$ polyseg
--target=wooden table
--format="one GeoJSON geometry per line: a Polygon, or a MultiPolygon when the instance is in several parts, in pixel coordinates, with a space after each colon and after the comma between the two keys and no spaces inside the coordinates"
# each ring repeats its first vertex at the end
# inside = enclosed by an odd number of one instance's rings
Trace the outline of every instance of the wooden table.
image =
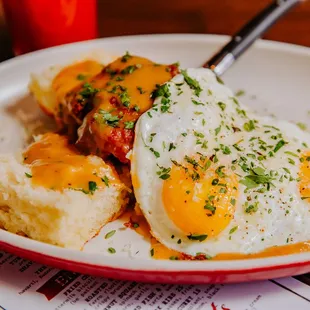
{"type": "MultiPolygon", "coordinates": [[[[187,1],[183,0],[122,0],[118,1],[112,0],[98,0],[98,11],[100,36],[105,37],[119,35],[155,33],[203,33],[232,34],[235,32],[258,11],[272,1],[270,0],[192,0],[187,1]]],[[[310,46],[310,0],[301,4],[287,15],[280,21],[266,34],[265,38],[275,40],[310,46]]],[[[10,49],[10,41],[4,25],[0,4],[0,60],[11,56],[10,49]]],[[[86,2],[88,0],[78,0],[86,2]]]]}

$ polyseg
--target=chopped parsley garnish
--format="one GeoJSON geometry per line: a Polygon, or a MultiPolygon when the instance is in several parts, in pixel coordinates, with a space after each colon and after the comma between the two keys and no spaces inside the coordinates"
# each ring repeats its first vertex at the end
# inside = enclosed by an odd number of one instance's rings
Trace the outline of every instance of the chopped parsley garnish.
{"type": "Polygon", "coordinates": [[[249,132],[255,129],[255,125],[253,120],[248,121],[250,122],[244,123],[243,129],[244,128],[245,131],[249,132]]]}
{"type": "Polygon", "coordinates": [[[222,111],[224,111],[226,108],[226,104],[222,102],[219,102],[217,103],[222,111]]]}
{"type": "Polygon", "coordinates": [[[28,178],[32,178],[32,175],[26,172],[25,173],[26,177],[28,178]]]}
{"type": "Polygon", "coordinates": [[[222,145],[224,144],[220,144],[220,147],[223,153],[223,154],[227,155],[231,154],[231,151],[229,147],[227,146],[222,145]]]}
{"type": "Polygon", "coordinates": [[[78,78],[76,79],[82,81],[86,79],[86,76],[82,74],[78,74],[76,78],[78,78]]]}
{"type": "Polygon", "coordinates": [[[177,260],[180,259],[176,256],[171,256],[170,255],[169,260],[177,260]]]}
{"type": "Polygon", "coordinates": [[[246,206],[245,211],[245,212],[251,214],[257,212],[258,208],[258,202],[253,203],[255,204],[248,205],[248,203],[246,203],[245,208],[246,206]]]}
{"type": "Polygon", "coordinates": [[[295,157],[300,157],[298,155],[292,152],[288,151],[287,151],[284,153],[295,157]]]}
{"type": "Polygon", "coordinates": [[[236,144],[233,144],[233,146],[236,150],[240,151],[244,151],[243,150],[242,148],[238,146],[238,143],[234,143],[236,144]]]}
{"type": "Polygon", "coordinates": [[[304,131],[307,130],[307,125],[303,123],[299,122],[298,121],[297,125],[300,129],[304,131]]]}
{"type": "Polygon", "coordinates": [[[216,207],[212,205],[209,204],[207,200],[206,202],[208,203],[204,206],[204,209],[211,211],[212,215],[214,215],[216,210],[216,207]]]}
{"type": "Polygon", "coordinates": [[[130,103],[130,98],[127,91],[123,91],[123,92],[119,94],[120,99],[122,104],[127,107],[129,107],[130,103]]]}
{"type": "Polygon", "coordinates": [[[104,120],[106,124],[112,127],[118,127],[120,118],[118,116],[114,115],[113,115],[109,112],[106,111],[102,109],[99,109],[98,113],[95,114],[94,117],[95,120],[100,123],[100,122],[102,118],[104,120]],[[101,115],[101,118],[100,117],[101,115]]]}
{"type": "Polygon", "coordinates": [[[239,97],[245,95],[245,91],[243,90],[238,90],[235,94],[236,97],[239,97]]]}
{"type": "Polygon", "coordinates": [[[153,258],[154,254],[154,249],[153,247],[150,251],[150,254],[153,258]]]}
{"type": "Polygon", "coordinates": [[[192,235],[188,235],[187,237],[189,240],[202,242],[203,241],[209,236],[205,234],[198,235],[196,234],[190,234],[192,235]]]}
{"type": "Polygon", "coordinates": [[[156,86],[157,88],[152,92],[151,97],[154,99],[158,97],[170,98],[169,97],[171,96],[171,92],[170,92],[168,84],[165,84],[161,85],[157,84],[156,86]]]}
{"type": "Polygon", "coordinates": [[[155,137],[156,133],[151,133],[150,136],[149,141],[152,142],[154,138],[154,135],[155,137]]]}
{"type": "Polygon", "coordinates": [[[222,79],[218,76],[216,74],[216,78],[217,82],[224,85],[224,83],[222,79]]]}
{"type": "Polygon", "coordinates": [[[105,72],[109,74],[110,74],[111,77],[115,76],[117,73],[117,71],[112,69],[109,67],[108,67],[104,69],[105,72]]]}
{"type": "Polygon", "coordinates": [[[83,99],[88,99],[95,95],[98,91],[99,93],[99,89],[95,88],[90,84],[89,83],[85,83],[83,86],[83,88],[79,93],[80,97],[81,95],[83,99]]]}
{"type": "Polygon", "coordinates": [[[176,149],[176,146],[172,143],[170,143],[169,146],[168,150],[169,152],[174,149],[176,149]]]}
{"type": "Polygon", "coordinates": [[[161,170],[157,171],[157,175],[158,175],[160,179],[165,180],[169,178],[170,176],[170,174],[171,168],[165,168],[161,166],[157,165],[160,169],[161,170]]]}
{"type": "Polygon", "coordinates": [[[295,161],[290,158],[288,158],[288,162],[293,165],[295,165],[295,161]]]}
{"type": "Polygon", "coordinates": [[[113,247],[109,247],[108,250],[109,253],[111,254],[115,254],[116,252],[116,251],[113,247]]]}
{"type": "Polygon", "coordinates": [[[219,183],[219,179],[216,178],[212,180],[211,184],[214,186],[218,184],[219,183]]]}
{"type": "Polygon", "coordinates": [[[135,229],[139,227],[139,224],[137,223],[133,223],[133,228],[135,228],[135,229]]]}
{"type": "Polygon", "coordinates": [[[197,168],[199,166],[198,162],[194,159],[190,157],[187,155],[186,154],[184,158],[185,160],[185,161],[191,164],[191,166],[192,164],[194,168],[197,168]]]}
{"type": "Polygon", "coordinates": [[[237,108],[236,110],[238,114],[242,116],[243,117],[247,117],[246,111],[244,110],[239,109],[237,108]]]}
{"type": "Polygon", "coordinates": [[[89,192],[92,194],[98,189],[97,184],[97,183],[93,181],[89,181],[88,184],[89,192]]]}
{"type": "Polygon", "coordinates": [[[108,239],[112,237],[116,232],[116,230],[113,230],[109,232],[105,235],[105,239],[108,239]]]}
{"type": "Polygon", "coordinates": [[[194,131],[194,135],[195,137],[204,138],[205,137],[204,134],[196,131],[194,131]]]}
{"type": "Polygon", "coordinates": [[[219,135],[218,134],[221,130],[221,124],[219,127],[215,128],[215,135],[219,135]]]}
{"type": "Polygon", "coordinates": [[[153,148],[149,148],[150,151],[154,154],[156,158],[159,158],[160,157],[160,153],[154,150],[153,148]]]}
{"type": "Polygon", "coordinates": [[[192,99],[192,103],[196,105],[204,105],[204,103],[200,102],[197,101],[192,99]]]}
{"type": "Polygon", "coordinates": [[[183,75],[185,81],[188,85],[190,88],[194,90],[195,95],[199,97],[199,96],[202,91],[202,89],[199,83],[196,79],[190,77],[187,72],[186,70],[181,70],[181,74],[183,75]]]}
{"type": "Polygon", "coordinates": [[[137,86],[137,90],[141,93],[139,94],[144,94],[146,91],[143,90],[141,86],[137,86]]]}
{"type": "Polygon", "coordinates": [[[236,199],[232,198],[231,198],[230,202],[234,207],[236,203],[236,199]]]}
{"type": "Polygon", "coordinates": [[[267,174],[265,174],[265,170],[260,167],[256,167],[258,168],[251,169],[250,172],[252,174],[247,175],[241,180],[238,182],[244,185],[249,189],[252,189],[258,187],[259,185],[263,185],[268,190],[269,190],[272,183],[271,182],[273,179],[273,177],[267,174]]]}
{"type": "Polygon", "coordinates": [[[132,65],[128,66],[122,70],[121,71],[120,73],[123,74],[131,74],[137,69],[141,67],[142,66],[138,66],[138,64],[136,65],[132,65]]]}
{"type": "Polygon", "coordinates": [[[234,226],[236,227],[231,228],[229,232],[229,234],[233,234],[238,228],[238,226],[234,226]]]}
{"type": "Polygon", "coordinates": [[[136,124],[132,121],[129,121],[124,123],[125,125],[125,129],[133,129],[134,128],[134,124],[136,124]]]}
{"type": "Polygon", "coordinates": [[[273,151],[276,152],[283,147],[286,143],[284,140],[280,140],[276,145],[273,151]]]}
{"type": "Polygon", "coordinates": [[[115,80],[118,81],[123,81],[124,79],[125,78],[121,76],[117,76],[115,80]]]}
{"type": "Polygon", "coordinates": [[[104,176],[101,180],[104,182],[107,187],[109,187],[109,180],[107,176],[104,176]]]}
{"type": "Polygon", "coordinates": [[[216,172],[218,176],[222,178],[226,176],[224,172],[222,170],[226,167],[224,166],[220,166],[214,171],[216,172]]]}
{"type": "Polygon", "coordinates": [[[133,57],[128,53],[130,52],[126,51],[126,53],[123,57],[122,55],[121,62],[126,62],[131,58],[133,57]]]}

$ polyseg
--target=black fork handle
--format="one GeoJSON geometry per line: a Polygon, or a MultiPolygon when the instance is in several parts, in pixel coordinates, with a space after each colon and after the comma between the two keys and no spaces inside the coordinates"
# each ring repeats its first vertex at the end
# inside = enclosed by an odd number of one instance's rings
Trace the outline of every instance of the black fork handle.
{"type": "Polygon", "coordinates": [[[218,76],[221,76],[255,41],[259,38],[281,17],[301,1],[299,0],[279,0],[273,2],[260,12],[234,35],[229,43],[227,44],[207,62],[203,66],[203,67],[212,69],[218,76]]]}

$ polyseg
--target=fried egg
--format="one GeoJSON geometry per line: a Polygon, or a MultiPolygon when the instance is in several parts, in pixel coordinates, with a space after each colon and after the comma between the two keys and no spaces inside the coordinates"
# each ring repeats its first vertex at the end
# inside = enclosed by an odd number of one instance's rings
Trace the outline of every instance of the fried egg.
{"type": "Polygon", "coordinates": [[[310,240],[310,149],[310,135],[294,124],[267,116],[259,116],[238,101],[231,90],[220,81],[210,69],[186,69],[169,82],[158,87],[154,94],[155,99],[153,108],[142,115],[136,126],[136,135],[131,158],[131,171],[135,195],[140,208],[149,224],[153,236],[166,247],[193,256],[202,253],[213,256],[223,253],[236,253],[245,254],[258,253],[270,247],[287,245],[310,240]]]}

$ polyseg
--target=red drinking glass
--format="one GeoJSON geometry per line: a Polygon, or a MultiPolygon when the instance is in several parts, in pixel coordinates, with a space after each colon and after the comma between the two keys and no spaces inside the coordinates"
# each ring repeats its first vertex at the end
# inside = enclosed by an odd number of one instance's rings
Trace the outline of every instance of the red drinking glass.
{"type": "Polygon", "coordinates": [[[13,48],[15,55],[19,55],[36,50],[58,45],[68,43],[93,39],[98,36],[97,23],[97,0],[3,0],[3,5],[7,24],[12,37],[13,44],[13,48]]]}

